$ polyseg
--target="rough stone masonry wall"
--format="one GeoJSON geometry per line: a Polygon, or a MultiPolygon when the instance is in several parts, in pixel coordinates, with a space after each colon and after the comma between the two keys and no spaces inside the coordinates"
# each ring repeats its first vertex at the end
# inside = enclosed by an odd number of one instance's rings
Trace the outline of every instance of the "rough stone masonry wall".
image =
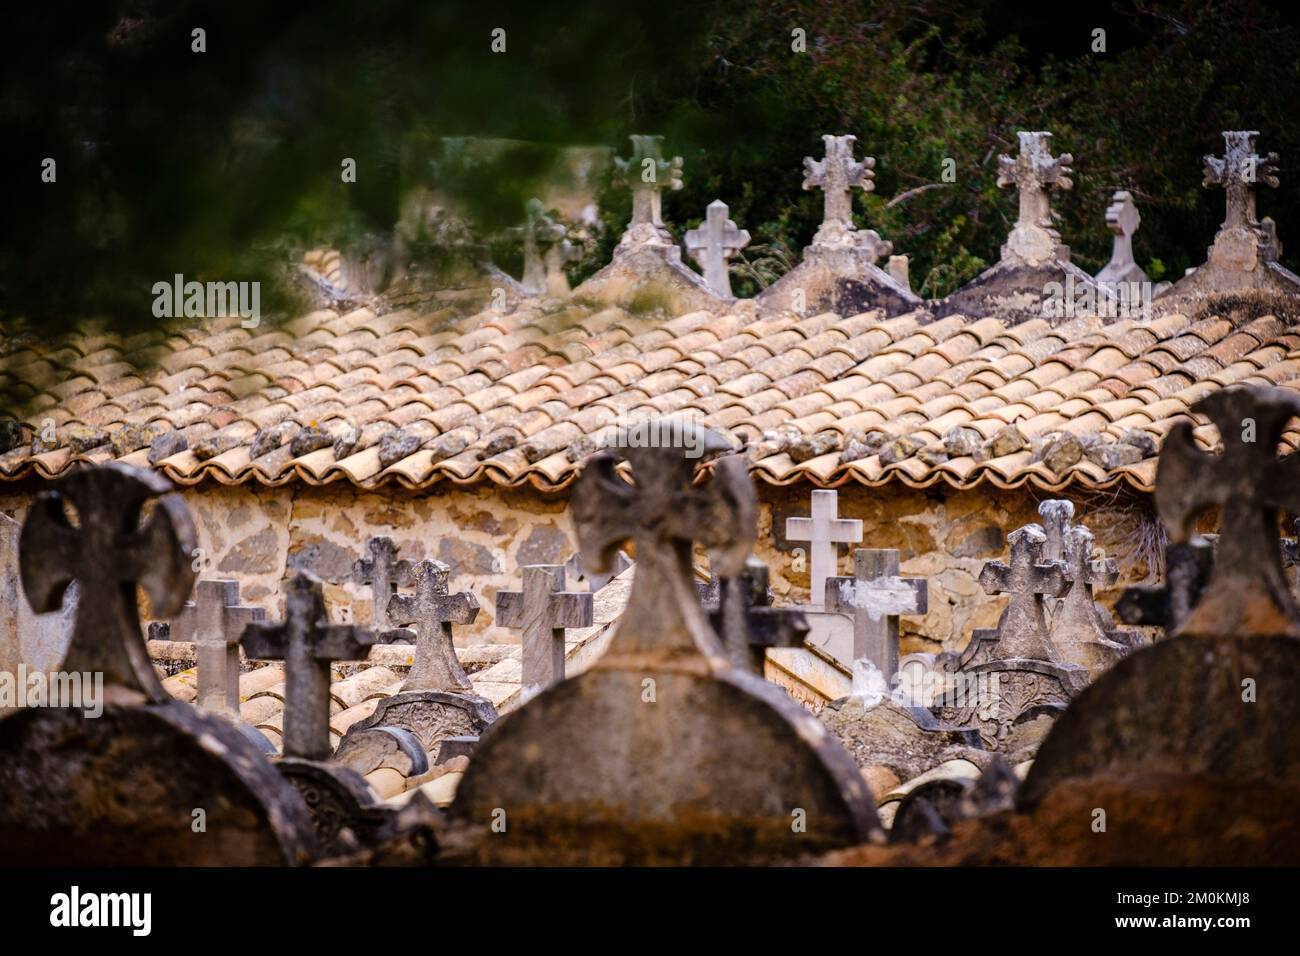
{"type": "MultiPolygon", "coordinates": [[[[414,492],[394,487],[368,493],[342,482],[320,487],[294,483],[275,488],[249,484],[232,487],[209,483],[182,491],[196,522],[208,576],[239,578],[245,603],[260,605],[277,620],[281,614],[280,581],[299,567],[311,570],[323,579],[333,619],[370,621],[371,605],[368,589],[350,582],[350,569],[367,537],[389,535],[408,559],[436,558],[452,566],[452,588],[473,590],[482,608],[475,626],[457,629],[464,643],[513,641],[515,633],[493,627],[494,595],[499,588],[518,588],[521,564],[562,562],[577,548],[565,495],[505,489],[489,484],[467,487],[444,485],[414,492]]],[[[986,560],[1006,558],[1005,534],[1037,518],[1037,502],[1048,495],[1025,488],[1004,492],[991,487],[958,491],[943,485],[921,491],[894,484],[878,490],[850,484],[839,490],[839,514],[864,521],[864,546],[899,548],[903,574],[929,578],[931,611],[923,618],[903,619],[903,652],[962,648],[974,627],[994,626],[1005,599],[984,595],[976,579],[986,560]]],[[[1149,540],[1154,523],[1146,496],[1109,494],[1075,495],[1076,517],[1093,529],[1099,546],[1121,561],[1121,585],[1146,578],[1147,564],[1138,543],[1149,540]]],[[[807,514],[809,486],[802,484],[781,488],[760,484],[759,557],[768,563],[778,605],[807,600],[807,563],[778,548],[781,536],[773,537],[773,515],[807,514]]],[[[36,484],[0,490],[0,509],[20,520],[36,484]]],[[[840,560],[840,573],[851,573],[846,547],[840,560]]],[[[1119,587],[1099,597],[1109,604],[1119,587]]]]}

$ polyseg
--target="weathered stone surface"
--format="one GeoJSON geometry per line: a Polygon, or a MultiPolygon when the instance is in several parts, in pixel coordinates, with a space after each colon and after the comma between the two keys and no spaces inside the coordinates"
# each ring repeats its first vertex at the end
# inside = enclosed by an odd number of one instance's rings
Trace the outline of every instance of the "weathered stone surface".
{"type": "Polygon", "coordinates": [[[920,449],[920,443],[908,436],[901,436],[885,444],[879,451],[879,458],[882,465],[892,465],[910,457],[920,449]]]}
{"type": "Polygon", "coordinates": [[[1012,424],[999,429],[984,445],[984,451],[989,459],[1014,454],[1025,449],[1029,444],[1024,435],[1016,425],[1012,424]]]}
{"type": "Polygon", "coordinates": [[[1165,552],[1165,583],[1161,585],[1139,585],[1127,588],[1116,603],[1115,610],[1120,619],[1128,624],[1162,627],[1168,634],[1176,633],[1198,602],[1201,594],[1209,580],[1214,558],[1214,546],[1218,536],[1195,536],[1188,543],[1167,545],[1165,552]]]}
{"type": "Polygon", "coordinates": [[[820,607],[825,604],[825,580],[835,573],[837,565],[836,543],[856,543],[862,539],[862,523],[856,519],[842,519],[837,517],[837,491],[817,489],[811,492],[811,517],[791,517],[786,520],[785,532],[788,539],[793,542],[809,541],[810,562],[810,604],[820,607]]]}
{"type": "Polygon", "coordinates": [[[982,439],[979,432],[971,428],[954,427],[945,433],[942,439],[944,448],[947,454],[952,457],[972,456],[978,451],[982,444],[982,439]]]}
{"type": "Polygon", "coordinates": [[[361,430],[348,419],[334,422],[332,427],[333,451],[336,460],[341,460],[353,454],[356,450],[361,438],[361,430]]]}
{"type": "Polygon", "coordinates": [[[193,447],[193,454],[201,461],[207,461],[220,455],[236,447],[239,443],[235,437],[227,433],[218,432],[198,441],[193,447]]]}
{"type": "Polygon", "coordinates": [[[21,423],[13,419],[0,419],[0,455],[22,445],[24,441],[23,428],[21,423]]]}
{"type": "Polygon", "coordinates": [[[1040,525],[1028,525],[1007,536],[1012,551],[1010,564],[989,561],[980,575],[980,583],[987,594],[1008,593],[1008,603],[999,620],[998,631],[998,651],[1001,656],[1032,659],[1060,663],[1061,659],[1049,640],[1042,596],[1061,597],[1068,587],[1062,562],[1040,560],[1047,538],[1040,525]]]}
{"type": "Polygon", "coordinates": [[[381,466],[386,468],[418,451],[422,443],[419,437],[402,429],[395,429],[384,434],[379,440],[377,449],[381,466]]]}
{"type": "Polygon", "coordinates": [[[861,700],[849,697],[830,703],[820,712],[819,719],[846,748],[860,767],[886,766],[902,780],[910,780],[948,760],[966,759],[982,766],[990,755],[981,747],[978,734],[972,730],[945,727],[927,711],[918,707],[905,707],[888,700],[875,707],[866,707],[861,700]]]}
{"type": "Polygon", "coordinates": [[[109,440],[114,457],[122,457],[141,448],[148,447],[160,436],[163,426],[155,424],[140,424],[128,423],[110,433],[109,440]]]}
{"type": "Polygon", "coordinates": [[[188,449],[188,440],[182,432],[175,430],[160,435],[151,442],[148,460],[151,465],[185,451],[188,449]]]}
{"type": "Polygon", "coordinates": [[[854,620],[854,662],[869,660],[887,682],[897,674],[899,654],[899,615],[923,614],[927,611],[928,583],[921,579],[905,579],[899,576],[899,551],[892,549],[855,549],[853,556],[853,577],[833,577],[828,579],[827,609],[850,613],[854,620]]]}
{"type": "Polygon", "coordinates": [[[107,432],[81,424],[73,424],[65,425],[61,430],[61,436],[69,449],[75,454],[84,454],[107,443],[109,439],[107,432]]]}
{"type": "Polygon", "coordinates": [[[295,458],[301,457],[332,444],[331,436],[323,429],[315,425],[308,425],[299,429],[292,439],[290,447],[291,455],[295,458]]]}
{"type": "Polygon", "coordinates": [[[1139,448],[1124,442],[1098,442],[1088,447],[1085,454],[1088,459],[1103,468],[1110,470],[1136,463],[1148,456],[1139,448]]]}
{"type": "Polygon", "coordinates": [[[538,524],[529,534],[521,544],[517,553],[517,559],[520,565],[547,564],[559,563],[564,555],[571,550],[572,546],[568,535],[561,529],[549,524],[538,524]]]}
{"type": "Polygon", "coordinates": [[[796,609],[772,607],[767,565],[751,557],[746,562],[740,574],[734,577],[717,577],[701,588],[704,607],[733,664],[762,676],[767,647],[799,647],[811,629],[805,615],[796,609]]]}
{"type": "Polygon", "coordinates": [[[293,427],[289,422],[260,428],[254,436],[249,448],[250,459],[255,460],[280,448],[288,438],[293,427]]]}
{"type": "Polygon", "coordinates": [[[610,562],[606,571],[599,573],[590,570],[585,566],[580,553],[574,553],[564,564],[566,576],[574,583],[585,583],[592,593],[599,591],[611,580],[633,566],[633,561],[625,551],[618,550],[610,562]]]}
{"type": "Polygon", "coordinates": [[[1064,660],[1087,669],[1094,679],[1110,667],[1128,650],[1111,639],[1114,624],[1102,618],[1093,595],[1093,587],[1111,587],[1119,577],[1114,561],[1109,559],[1094,560],[1092,555],[1094,540],[1090,530],[1075,524],[1064,533],[1063,551],[1068,589],[1053,611],[1049,636],[1051,642],[1064,660]]]}
{"type": "Polygon", "coordinates": [[[872,456],[878,453],[881,447],[888,439],[888,435],[882,432],[871,432],[864,434],[852,434],[846,439],[844,447],[840,457],[840,465],[872,456]]]}
{"type": "Polygon", "coordinates": [[[1141,224],[1141,217],[1131,194],[1125,190],[1114,191],[1110,205],[1106,211],[1105,219],[1107,227],[1114,235],[1112,255],[1109,261],[1095,277],[1099,283],[1114,285],[1131,282],[1150,282],[1149,276],[1135,262],[1133,251],[1133,236],[1141,224]]]}
{"type": "Polygon", "coordinates": [[[564,568],[561,564],[524,566],[522,591],[498,591],[496,595],[496,619],[500,626],[522,628],[521,679],[521,696],[526,699],[564,679],[564,629],[592,626],[593,599],[590,592],[566,592],[564,568]]]}
{"type": "Polygon", "coordinates": [[[810,436],[806,435],[801,436],[790,444],[787,450],[793,460],[797,462],[804,462],[823,455],[832,453],[837,449],[839,440],[837,433],[829,431],[822,431],[810,436]]]}
{"type": "Polygon", "coordinates": [[[384,536],[377,536],[368,540],[366,547],[367,558],[358,559],[353,566],[353,576],[358,583],[370,585],[372,597],[372,615],[371,626],[383,643],[408,642],[413,636],[410,632],[394,633],[393,623],[389,615],[390,602],[399,587],[414,584],[413,569],[410,561],[397,558],[398,549],[392,539],[384,536]]]}
{"type": "Polygon", "coordinates": [[[1083,459],[1083,446],[1078,437],[1070,433],[1063,433],[1049,440],[1042,450],[1040,460],[1050,469],[1059,476],[1083,459]]]}
{"type": "Polygon", "coordinates": [[[861,842],[877,827],[866,786],[850,760],[813,718],[770,684],[730,665],[694,596],[690,564],[690,541],[702,538],[719,575],[739,572],[754,540],[754,492],[741,458],[719,459],[708,486],[692,487],[693,462],[673,448],[630,448],[635,488],[618,476],[613,455],[602,453],[584,471],[573,506],[584,560],[599,567],[629,536],[636,539],[637,567],[629,603],[604,655],[582,674],[558,684],[498,721],[484,736],[456,794],[452,817],[486,826],[498,809],[510,820],[507,831],[485,837],[477,850],[490,858],[683,863],[799,856],[814,846],[861,842]],[[791,828],[792,808],[805,810],[807,829],[791,828]]]}

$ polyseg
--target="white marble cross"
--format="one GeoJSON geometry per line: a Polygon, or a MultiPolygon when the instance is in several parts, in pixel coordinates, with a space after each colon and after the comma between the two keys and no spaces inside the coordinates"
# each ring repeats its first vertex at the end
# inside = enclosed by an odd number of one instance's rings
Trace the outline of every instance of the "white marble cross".
{"type": "Polygon", "coordinates": [[[812,492],[810,517],[792,517],[787,519],[786,536],[791,541],[810,541],[810,604],[820,607],[825,605],[825,580],[835,573],[837,562],[836,543],[859,543],[863,536],[862,522],[857,519],[841,519],[837,517],[837,491],[819,489],[812,492]]]}
{"type": "Polygon", "coordinates": [[[824,197],[824,218],[818,233],[818,239],[825,233],[840,234],[853,228],[851,190],[856,186],[867,192],[874,191],[874,157],[866,157],[860,162],[854,160],[853,151],[856,135],[826,135],[822,137],[825,144],[825,155],[822,160],[804,157],[805,178],[803,184],[803,189],[822,188],[824,197]]]}
{"type": "Polygon", "coordinates": [[[1278,154],[1271,152],[1262,158],[1255,153],[1255,141],[1258,131],[1224,131],[1225,152],[1223,157],[1205,156],[1203,186],[1224,185],[1226,192],[1226,217],[1222,227],[1252,226],[1257,228],[1255,186],[1258,181],[1275,188],[1280,184],[1277,175],[1278,154]]]}
{"type": "Polygon", "coordinates": [[[1135,263],[1132,241],[1141,221],[1140,214],[1129,191],[1120,190],[1113,193],[1112,202],[1106,212],[1106,225],[1114,235],[1112,256],[1107,264],[1095,277],[1099,282],[1114,285],[1127,282],[1148,282],[1150,277],[1135,263]]]}
{"type": "Polygon", "coordinates": [[[713,292],[726,299],[733,298],[727,264],[727,258],[746,246],[750,240],[750,232],[737,228],[735,223],[728,218],[729,207],[720,200],[715,200],[707,206],[706,218],[699,228],[687,231],[684,238],[687,250],[703,270],[705,281],[713,292]]]}
{"type": "Polygon", "coordinates": [[[928,583],[923,579],[906,579],[899,576],[899,552],[894,549],[855,549],[854,554],[854,573],[852,577],[838,576],[828,578],[827,609],[852,613],[854,620],[853,661],[870,661],[886,681],[890,681],[898,670],[899,652],[899,616],[925,614],[928,608],[928,583]]]}

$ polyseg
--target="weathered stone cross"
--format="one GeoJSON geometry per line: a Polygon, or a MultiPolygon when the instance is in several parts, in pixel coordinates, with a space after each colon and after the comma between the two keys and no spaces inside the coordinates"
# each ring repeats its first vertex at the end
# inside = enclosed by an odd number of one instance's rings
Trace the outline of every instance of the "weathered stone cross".
{"type": "Polygon", "coordinates": [[[450,567],[436,560],[425,560],[416,565],[412,573],[415,590],[415,595],[394,595],[389,599],[388,614],[395,623],[414,626],[417,635],[414,661],[406,680],[401,687],[402,692],[430,690],[467,693],[473,690],[472,682],[460,664],[454,647],[452,624],[468,625],[474,623],[480,606],[471,592],[448,593],[450,567]]]}
{"type": "Polygon", "coordinates": [[[758,559],[750,557],[737,577],[715,577],[706,590],[704,605],[714,629],[721,638],[733,664],[762,674],[767,648],[801,646],[810,628],[806,616],[796,609],[771,607],[768,566],[758,559]]]}
{"type": "MultiPolygon", "coordinates": [[[[1065,557],[1065,536],[1070,529],[1075,510],[1073,503],[1065,499],[1048,499],[1039,503],[1038,511],[1046,538],[1041,556],[1043,561],[1063,561],[1065,557]]],[[[1049,615],[1055,612],[1057,599],[1053,597],[1044,597],[1044,605],[1049,615]]]]}
{"type": "Polygon", "coordinates": [[[731,289],[727,259],[750,243],[750,233],[746,230],[738,229],[733,221],[728,218],[728,206],[720,200],[715,200],[707,206],[705,221],[699,228],[687,231],[684,237],[686,249],[701,267],[706,282],[712,291],[723,298],[730,299],[734,297],[731,289]]]}
{"type": "Polygon", "coordinates": [[[393,629],[388,612],[389,602],[399,586],[410,586],[412,582],[410,561],[397,559],[398,549],[391,538],[379,536],[369,539],[366,546],[369,559],[359,559],[354,563],[353,572],[354,580],[361,585],[370,585],[372,593],[372,627],[379,643],[396,643],[409,642],[414,635],[407,629],[393,629]]]}
{"type": "Polygon", "coordinates": [[[1170,543],[1165,550],[1165,583],[1157,585],[1137,585],[1126,588],[1115,605],[1117,615],[1125,624],[1162,627],[1168,635],[1176,632],[1196,605],[1209,579],[1213,564],[1217,535],[1194,536],[1187,543],[1170,543]]]}
{"type": "Polygon", "coordinates": [[[1112,256],[1107,264],[1095,277],[1099,282],[1113,284],[1150,281],[1148,275],[1136,264],[1133,253],[1133,236],[1141,224],[1140,214],[1129,191],[1119,190],[1113,194],[1111,205],[1107,208],[1105,217],[1107,226],[1114,235],[1112,256]]]}
{"type": "Polygon", "coordinates": [[[837,517],[837,491],[819,489],[812,492],[811,503],[811,517],[792,517],[787,519],[786,536],[791,541],[810,541],[810,604],[817,606],[825,606],[825,580],[835,573],[837,564],[836,543],[857,543],[863,539],[862,522],[857,519],[841,519],[837,517]]]}
{"type": "Polygon", "coordinates": [[[682,189],[682,157],[674,157],[670,162],[663,159],[662,146],[663,136],[634,134],[630,136],[633,146],[631,158],[615,158],[615,167],[623,175],[623,181],[632,191],[633,204],[632,219],[620,243],[627,244],[646,242],[655,243],[672,243],[672,237],[663,224],[661,212],[661,190],[665,187],[672,190],[682,189]]]}
{"type": "Polygon", "coordinates": [[[60,671],[102,673],[106,684],[141,693],[151,702],[164,703],[171,700],[155,673],[140,626],[136,598],[136,584],[143,587],[156,614],[165,617],[179,612],[194,582],[191,554],[196,545],[192,522],[180,496],[172,493],[170,482],[158,475],[116,463],[76,472],[58,481],[53,490],[42,494],[31,507],[21,532],[19,561],[23,586],[28,602],[37,614],[59,610],[65,589],[75,580],[80,585],[80,599],[72,636],[60,671]],[[156,506],[146,523],[139,524],[144,503],[156,497],[156,506]],[[74,506],[80,523],[73,527],[65,513],[65,500],[74,506]]]}
{"type": "Polygon", "coordinates": [[[565,628],[591,627],[593,620],[593,598],[591,592],[565,592],[565,575],[563,565],[532,565],[522,567],[522,591],[498,591],[496,595],[496,620],[499,625],[523,629],[521,663],[521,697],[530,697],[564,679],[565,628]]]}
{"type": "Polygon", "coordinates": [[[540,200],[532,197],[526,204],[526,222],[517,230],[523,241],[524,268],[521,284],[524,291],[531,295],[540,295],[548,292],[548,269],[541,250],[544,246],[549,254],[550,248],[565,237],[566,228],[549,216],[540,200]]]}
{"type": "Polygon", "coordinates": [[[853,660],[868,660],[879,670],[885,681],[890,681],[898,671],[899,649],[899,616],[925,614],[928,609],[928,583],[923,579],[904,579],[899,576],[899,552],[894,549],[854,549],[854,575],[828,578],[827,609],[851,613],[854,620],[853,660]]]}
{"type": "Polygon", "coordinates": [[[1018,189],[1019,205],[1018,220],[1003,250],[1004,259],[1010,253],[1032,263],[1047,260],[1059,251],[1059,235],[1052,226],[1049,190],[1053,188],[1068,190],[1072,188],[1071,171],[1072,155],[1067,152],[1053,158],[1049,149],[1050,131],[1022,131],[1018,133],[1019,153],[1015,159],[1005,155],[999,156],[997,186],[1002,187],[1014,185],[1018,189]]]}
{"type": "Polygon", "coordinates": [[[1203,186],[1224,185],[1226,192],[1226,218],[1222,225],[1226,228],[1243,226],[1257,228],[1255,184],[1261,182],[1275,189],[1280,183],[1277,176],[1279,156],[1274,151],[1261,158],[1255,151],[1255,141],[1258,131],[1224,131],[1225,153],[1223,157],[1203,156],[1204,174],[1203,186]]]}
{"type": "Polygon", "coordinates": [[[327,761],[331,755],[329,734],[331,662],[362,660],[376,639],[368,630],[354,625],[329,624],[320,580],[301,571],[286,583],[286,620],[277,623],[257,622],[247,625],[241,638],[244,653],[250,658],[264,660],[284,660],[286,675],[286,702],[283,720],[283,753],[287,757],[316,761],[327,761]]]}
{"type": "Polygon", "coordinates": [[[1055,662],[1061,661],[1048,638],[1042,596],[1060,597],[1067,587],[1063,563],[1058,561],[1042,561],[1042,553],[1047,539],[1043,530],[1038,524],[1029,524],[1007,536],[1012,551],[1010,563],[988,562],[981,571],[979,582],[987,594],[1006,593],[1010,598],[998,624],[999,640],[997,651],[999,658],[1024,658],[1055,662]]]}
{"type": "Polygon", "coordinates": [[[1065,535],[1064,548],[1065,577],[1069,585],[1068,591],[1058,604],[1052,617],[1050,633],[1051,643],[1066,661],[1086,667],[1094,678],[1112,665],[1126,652],[1125,648],[1110,639],[1110,630],[1094,600],[1093,587],[1111,587],[1119,577],[1114,559],[1093,560],[1094,537],[1087,528],[1077,525],[1069,528],[1065,535]]]}
{"type": "Polygon", "coordinates": [[[824,199],[823,222],[815,239],[838,238],[853,228],[851,190],[857,186],[867,193],[874,190],[874,157],[866,157],[860,162],[854,160],[853,151],[856,136],[826,134],[822,136],[825,146],[825,156],[820,161],[807,156],[803,159],[805,174],[803,187],[806,191],[819,186],[823,191],[824,199]]]}
{"type": "Polygon", "coordinates": [[[1300,513],[1300,454],[1277,459],[1276,450],[1289,420],[1300,415],[1300,395],[1275,387],[1229,387],[1210,394],[1191,408],[1192,413],[1208,416],[1217,428],[1224,452],[1216,457],[1197,448],[1191,422],[1178,422],[1163,443],[1157,471],[1156,509],[1173,542],[1185,543],[1192,535],[1195,516],[1210,506],[1219,506],[1220,531],[1209,586],[1181,629],[1184,634],[1289,634],[1297,632],[1297,613],[1283,574],[1278,537],[1279,512],[1300,513]]]}
{"type": "Polygon", "coordinates": [[[209,711],[220,713],[232,718],[239,718],[240,692],[240,661],[239,640],[247,624],[264,619],[264,609],[239,606],[239,583],[235,580],[201,580],[196,583],[193,601],[186,604],[170,625],[170,639],[195,644],[197,668],[197,705],[209,711]]]}

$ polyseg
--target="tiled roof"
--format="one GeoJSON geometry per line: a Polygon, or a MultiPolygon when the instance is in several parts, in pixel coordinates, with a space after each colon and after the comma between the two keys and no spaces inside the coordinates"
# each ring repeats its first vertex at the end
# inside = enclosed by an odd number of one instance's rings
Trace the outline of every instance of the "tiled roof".
{"type": "Polygon", "coordinates": [[[583,458],[616,424],[617,414],[688,413],[748,444],[755,477],[774,485],[806,480],[827,487],[848,482],[1015,486],[1028,482],[1055,491],[1069,485],[1154,487],[1154,446],[1195,401],[1223,385],[1253,383],[1300,387],[1300,331],[1271,316],[1240,321],[1167,315],[1148,320],[1075,319],[1055,327],[1040,319],[1009,325],[998,318],[932,317],[924,311],[887,319],[880,314],[757,317],[750,304],[740,303],[733,314],[690,313],[672,319],[575,305],[550,313],[529,304],[509,314],[315,312],[278,327],[241,328],[237,318],[208,321],[201,328],[118,337],[86,330],[48,344],[21,327],[0,327],[0,409],[20,409],[23,441],[0,421],[0,477],[57,476],[79,461],[151,464],[180,484],[346,480],[366,487],[393,481],[414,489],[440,481],[563,488],[575,478],[583,458]],[[1056,433],[1130,440],[1123,460],[1093,455],[1038,461],[1029,446],[998,455],[990,440],[1012,422],[1027,439],[1056,433]],[[939,450],[953,429],[970,429],[984,441],[984,451],[939,450]],[[865,453],[841,455],[847,438],[874,432],[865,453]],[[32,447],[51,421],[55,442],[32,447]],[[911,437],[880,454],[880,440],[911,437]]]}

